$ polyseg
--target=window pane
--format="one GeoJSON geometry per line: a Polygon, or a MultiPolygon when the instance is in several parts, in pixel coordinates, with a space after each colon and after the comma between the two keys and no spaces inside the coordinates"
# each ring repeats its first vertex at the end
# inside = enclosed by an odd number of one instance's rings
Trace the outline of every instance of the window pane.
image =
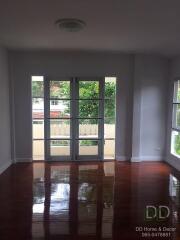
{"type": "Polygon", "coordinates": [[[44,99],[42,98],[33,98],[32,101],[32,118],[34,119],[38,118],[39,119],[44,119],[44,99]]]}
{"type": "Polygon", "coordinates": [[[79,155],[98,155],[98,141],[94,140],[79,140],[79,155]]]}
{"type": "Polygon", "coordinates": [[[51,140],[50,143],[50,155],[53,156],[69,156],[70,154],[70,141],[68,140],[51,140]]]}
{"type": "Polygon", "coordinates": [[[36,119],[38,120],[33,120],[33,139],[38,138],[38,139],[42,138],[43,140],[44,136],[44,120],[36,119]]]}
{"type": "Polygon", "coordinates": [[[104,158],[107,159],[114,159],[115,157],[115,140],[104,140],[104,158]]]}
{"type": "Polygon", "coordinates": [[[70,120],[61,120],[51,119],[50,122],[50,138],[70,138],[70,120]]]}
{"type": "Polygon", "coordinates": [[[98,117],[99,115],[99,101],[97,100],[79,100],[79,117],[85,118],[88,117],[98,117]]]}
{"type": "Polygon", "coordinates": [[[50,81],[50,98],[57,98],[70,99],[70,81],[50,81]]]}
{"type": "Polygon", "coordinates": [[[180,102],[180,80],[179,80],[175,82],[174,85],[174,102],[180,102]]]}
{"type": "Polygon", "coordinates": [[[115,138],[115,120],[110,118],[107,119],[106,117],[104,120],[104,138],[115,138]]]}
{"type": "Polygon", "coordinates": [[[32,76],[32,97],[42,97],[43,99],[44,95],[44,85],[43,76],[32,76]]]}
{"type": "Polygon", "coordinates": [[[79,138],[98,138],[98,119],[80,119],[79,122],[79,138]]]}
{"type": "Polygon", "coordinates": [[[176,131],[172,131],[171,138],[171,153],[179,157],[180,155],[180,133],[176,131]]]}
{"type": "Polygon", "coordinates": [[[99,98],[99,82],[97,81],[79,81],[79,98],[82,99],[80,98],[86,99],[90,99],[99,98]]]}
{"type": "Polygon", "coordinates": [[[180,104],[173,104],[173,127],[176,128],[180,128],[180,104]]]}
{"type": "Polygon", "coordinates": [[[70,116],[70,101],[68,100],[51,100],[50,103],[50,117],[53,118],[58,118],[62,117],[65,118],[69,118],[70,116]]]}
{"type": "Polygon", "coordinates": [[[106,99],[104,102],[104,117],[107,118],[115,118],[115,109],[116,111],[115,103],[115,99],[111,99],[111,100],[106,99]]]}
{"type": "Polygon", "coordinates": [[[116,77],[105,77],[105,98],[110,99],[115,99],[116,91],[116,77]]]}
{"type": "Polygon", "coordinates": [[[44,140],[33,140],[33,160],[44,160],[44,140]]]}

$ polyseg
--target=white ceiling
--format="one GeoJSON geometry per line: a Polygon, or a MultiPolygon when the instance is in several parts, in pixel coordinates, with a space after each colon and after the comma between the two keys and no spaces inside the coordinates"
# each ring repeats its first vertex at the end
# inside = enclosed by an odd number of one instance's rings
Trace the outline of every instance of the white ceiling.
{"type": "Polygon", "coordinates": [[[58,49],[106,51],[136,52],[145,53],[156,53],[170,56],[180,54],[180,0],[0,0],[0,44],[11,49],[58,49]],[[57,29],[53,22],[60,18],[78,18],[83,20],[87,23],[87,27],[83,31],[74,33],[64,32],[57,29]]]}

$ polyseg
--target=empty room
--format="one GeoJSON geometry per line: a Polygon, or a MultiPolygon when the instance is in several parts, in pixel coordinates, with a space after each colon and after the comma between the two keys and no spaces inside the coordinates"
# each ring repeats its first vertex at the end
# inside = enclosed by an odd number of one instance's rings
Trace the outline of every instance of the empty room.
{"type": "Polygon", "coordinates": [[[97,1],[47,0],[28,1],[18,0],[0,0],[0,11],[0,240],[41,240],[45,239],[84,240],[121,240],[159,239],[176,240],[180,239],[180,30],[180,2],[164,0],[151,1],[147,0],[101,0],[97,1]]]}

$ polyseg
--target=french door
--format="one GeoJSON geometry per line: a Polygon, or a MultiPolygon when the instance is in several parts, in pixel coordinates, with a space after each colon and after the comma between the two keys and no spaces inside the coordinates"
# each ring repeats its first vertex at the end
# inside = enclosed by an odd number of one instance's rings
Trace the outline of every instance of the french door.
{"type": "Polygon", "coordinates": [[[79,78],[72,78],[70,79],[46,79],[45,84],[45,158],[50,161],[69,160],[98,160],[103,159],[104,131],[104,78],[93,78],[89,79],[79,78]]]}

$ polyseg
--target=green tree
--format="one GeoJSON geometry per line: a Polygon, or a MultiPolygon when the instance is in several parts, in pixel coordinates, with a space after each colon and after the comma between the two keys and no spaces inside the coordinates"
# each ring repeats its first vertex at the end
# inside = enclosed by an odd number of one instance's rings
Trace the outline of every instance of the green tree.
{"type": "Polygon", "coordinates": [[[178,134],[175,138],[175,150],[176,154],[180,155],[180,135],[178,134]]]}
{"type": "Polygon", "coordinates": [[[41,81],[32,81],[32,97],[44,97],[44,89],[43,82],[41,81]]]}
{"type": "MultiPolygon", "coordinates": [[[[116,92],[115,83],[113,82],[106,82],[105,87],[105,91],[104,95],[105,99],[104,105],[104,109],[105,123],[114,123],[115,119],[115,96],[116,92]]],[[[92,99],[99,98],[99,86],[98,82],[94,81],[90,82],[80,82],[79,98],[84,99],[92,99]]],[[[90,100],[92,101],[84,100],[80,100],[79,103],[79,113],[80,117],[97,117],[98,115],[99,108],[98,107],[98,100],[90,100]]]]}
{"type": "MultiPolygon", "coordinates": [[[[99,83],[96,81],[80,81],[79,84],[79,117],[86,118],[90,117],[94,118],[98,117],[99,108],[98,99],[100,98],[99,93],[99,83]],[[93,99],[95,100],[90,100],[93,99]]],[[[106,82],[105,85],[105,102],[104,109],[105,123],[109,123],[110,124],[115,122],[115,90],[116,92],[115,83],[113,82],[106,82]]],[[[70,99],[70,83],[67,81],[51,81],[50,84],[50,97],[55,99],[59,98],[66,99],[70,99]]],[[[37,81],[33,81],[32,84],[32,96],[35,97],[43,97],[44,92],[43,89],[43,82],[37,81]]],[[[65,113],[69,114],[70,112],[70,108],[67,108],[66,112],[65,113]]],[[[69,104],[67,103],[69,102],[64,100],[64,104],[69,104]]],[[[94,124],[94,121],[92,121],[92,124],[94,124]]]]}

